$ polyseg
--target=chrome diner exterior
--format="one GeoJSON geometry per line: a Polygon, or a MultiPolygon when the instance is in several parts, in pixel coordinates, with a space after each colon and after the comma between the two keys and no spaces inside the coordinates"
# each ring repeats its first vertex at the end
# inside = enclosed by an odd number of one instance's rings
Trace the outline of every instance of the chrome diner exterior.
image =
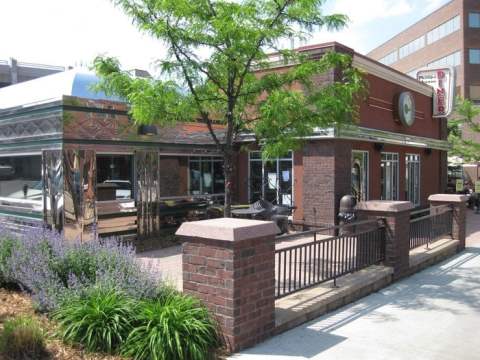
{"type": "Polygon", "coordinates": [[[206,127],[201,124],[181,124],[171,128],[158,129],[152,126],[138,126],[129,118],[126,105],[117,99],[92,91],[91,87],[97,80],[94,75],[68,71],[0,89],[0,220],[5,226],[17,228],[46,225],[63,231],[67,239],[90,240],[96,233],[101,236],[116,235],[129,239],[136,238],[140,241],[157,238],[162,228],[168,228],[168,222],[183,221],[188,209],[193,213],[206,203],[203,199],[223,195],[223,166],[206,127]]]}

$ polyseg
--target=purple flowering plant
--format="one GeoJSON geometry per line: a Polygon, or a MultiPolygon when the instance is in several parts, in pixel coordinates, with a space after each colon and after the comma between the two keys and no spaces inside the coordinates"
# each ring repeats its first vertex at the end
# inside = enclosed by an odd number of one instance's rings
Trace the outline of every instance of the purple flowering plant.
{"type": "Polygon", "coordinates": [[[158,284],[151,275],[149,269],[144,267],[136,260],[134,248],[130,245],[122,243],[115,238],[101,239],[97,238],[89,242],[71,241],[65,240],[62,234],[45,228],[33,228],[22,233],[16,234],[6,231],[0,235],[0,249],[10,239],[15,239],[15,246],[10,247],[10,251],[4,262],[5,272],[9,279],[31,294],[39,310],[44,311],[51,311],[72,297],[81,296],[92,287],[106,287],[116,290],[134,298],[140,299],[154,297],[158,291],[158,284]]]}

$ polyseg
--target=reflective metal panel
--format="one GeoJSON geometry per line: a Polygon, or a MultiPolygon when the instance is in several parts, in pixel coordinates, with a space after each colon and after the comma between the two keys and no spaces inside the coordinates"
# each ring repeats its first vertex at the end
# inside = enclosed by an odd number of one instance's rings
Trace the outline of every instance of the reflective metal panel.
{"type": "Polygon", "coordinates": [[[83,241],[87,241],[93,238],[94,232],[96,225],[95,192],[96,175],[95,164],[95,151],[91,150],[64,149],[64,230],[66,239],[73,239],[77,238],[83,241]]]}
{"type": "Polygon", "coordinates": [[[83,219],[82,240],[91,240],[94,238],[94,234],[96,230],[96,193],[96,155],[94,150],[82,150],[81,153],[82,157],[81,161],[82,165],[82,214],[83,219]]]}
{"type": "Polygon", "coordinates": [[[61,150],[44,150],[42,156],[43,159],[42,164],[43,188],[44,194],[44,217],[45,223],[60,231],[63,227],[63,217],[64,191],[63,175],[62,152],[61,150]]]}
{"type": "Polygon", "coordinates": [[[158,235],[160,228],[158,209],[159,201],[159,156],[158,152],[152,151],[135,151],[135,169],[137,188],[136,198],[137,202],[138,230],[138,237],[140,240],[158,235]]]}

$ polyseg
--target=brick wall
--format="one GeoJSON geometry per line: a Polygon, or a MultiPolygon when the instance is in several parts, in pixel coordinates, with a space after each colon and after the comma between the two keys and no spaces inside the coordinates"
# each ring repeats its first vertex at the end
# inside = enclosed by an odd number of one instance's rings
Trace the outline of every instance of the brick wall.
{"type": "Polygon", "coordinates": [[[311,225],[324,223],[329,224],[335,223],[340,199],[343,195],[351,193],[351,146],[349,142],[340,140],[323,140],[307,143],[304,148],[303,165],[303,207],[305,223],[311,225]]]}
{"type": "Polygon", "coordinates": [[[236,351],[255,344],[269,337],[273,331],[275,322],[274,315],[274,235],[266,237],[251,239],[233,243],[197,238],[183,244],[183,286],[184,292],[194,295],[201,299],[215,315],[221,330],[226,345],[230,351],[236,351]]]}

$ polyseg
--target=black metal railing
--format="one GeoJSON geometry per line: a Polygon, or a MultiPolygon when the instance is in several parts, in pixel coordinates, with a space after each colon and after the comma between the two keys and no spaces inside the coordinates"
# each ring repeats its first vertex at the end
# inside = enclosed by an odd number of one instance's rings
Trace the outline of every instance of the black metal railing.
{"type": "Polygon", "coordinates": [[[341,227],[337,227],[341,234],[337,236],[319,236],[316,230],[280,237],[281,240],[295,240],[298,244],[276,249],[275,254],[276,277],[275,296],[279,298],[303,289],[328,281],[333,280],[336,287],[336,279],[341,276],[381,262],[385,257],[385,227],[383,221],[364,221],[341,227]],[[341,233],[350,230],[351,234],[341,233]]]}
{"type": "Polygon", "coordinates": [[[410,250],[425,245],[428,247],[430,243],[443,236],[451,235],[452,231],[453,213],[451,206],[447,205],[443,205],[413,212],[410,222],[410,250]]]}

